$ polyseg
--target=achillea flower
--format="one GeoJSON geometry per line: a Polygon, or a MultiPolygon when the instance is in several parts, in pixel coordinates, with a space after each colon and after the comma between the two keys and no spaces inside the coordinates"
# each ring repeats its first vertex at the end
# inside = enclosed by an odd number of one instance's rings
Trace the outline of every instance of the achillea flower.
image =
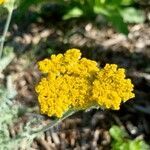
{"type": "Polygon", "coordinates": [[[52,55],[50,59],[46,59],[38,63],[39,69],[42,73],[46,74],[46,77],[42,78],[38,85],[36,87],[36,92],[39,94],[38,99],[41,109],[41,113],[50,116],[62,117],[62,115],[70,109],[80,110],[82,109],[86,109],[92,106],[97,106],[105,108],[119,109],[121,102],[124,102],[133,97],[134,97],[133,90],[133,86],[130,79],[125,79],[125,69],[117,69],[117,65],[111,65],[107,64],[103,69],[99,69],[98,64],[94,61],[85,58],[81,58],[81,54],[80,50],[76,49],[70,49],[64,54],[52,55]]]}
{"type": "Polygon", "coordinates": [[[106,64],[106,66],[98,72],[97,77],[98,78],[94,80],[93,85],[93,97],[101,107],[115,109],[113,110],[118,110],[120,107],[120,103],[123,102],[127,101],[129,99],[134,97],[134,95],[131,91],[133,90],[133,84],[132,84],[130,79],[125,79],[125,70],[123,69],[117,69],[117,65],[113,64],[106,64]]]}

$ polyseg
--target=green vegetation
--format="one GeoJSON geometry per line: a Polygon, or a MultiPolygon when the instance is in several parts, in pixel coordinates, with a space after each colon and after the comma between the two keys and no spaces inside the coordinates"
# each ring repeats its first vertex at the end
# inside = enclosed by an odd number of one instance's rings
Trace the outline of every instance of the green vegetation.
{"type": "Polygon", "coordinates": [[[150,149],[149,145],[147,145],[143,139],[139,139],[137,138],[133,140],[129,138],[129,137],[126,131],[124,130],[120,127],[114,125],[114,126],[111,127],[109,131],[111,136],[113,140],[111,146],[112,146],[112,150],[148,150],[150,149]]]}
{"type": "Polygon", "coordinates": [[[62,16],[62,19],[67,20],[67,19],[83,17],[86,18],[93,18],[97,16],[97,15],[101,15],[105,17],[116,29],[119,32],[121,32],[125,34],[128,34],[128,30],[126,22],[127,23],[142,23],[145,19],[144,15],[142,11],[135,8],[134,5],[134,0],[68,0],[66,1],[62,0],[50,1],[50,2],[46,0],[33,0],[29,1],[27,0],[23,0],[20,5],[21,10],[24,11],[31,5],[34,5],[39,8],[45,5],[45,6],[49,5],[50,6],[46,8],[52,9],[47,11],[51,12],[49,11],[53,10],[56,11],[54,15],[58,14],[62,16]],[[60,8],[56,10],[55,8],[60,8]],[[61,7],[57,6],[60,5],[61,7]]]}

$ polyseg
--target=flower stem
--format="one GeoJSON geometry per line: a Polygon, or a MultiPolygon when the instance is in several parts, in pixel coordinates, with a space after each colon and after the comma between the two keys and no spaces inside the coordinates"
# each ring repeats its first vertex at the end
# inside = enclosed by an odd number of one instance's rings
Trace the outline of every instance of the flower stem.
{"type": "Polygon", "coordinates": [[[13,6],[9,9],[8,10],[8,15],[6,23],[4,29],[2,37],[0,43],[0,58],[1,60],[2,56],[4,45],[5,40],[6,36],[10,23],[12,16],[12,12],[13,14],[14,7],[13,6]]]}
{"type": "Polygon", "coordinates": [[[51,123],[47,125],[41,129],[36,131],[32,131],[31,134],[37,134],[38,133],[47,131],[47,130],[52,128],[56,126],[64,120],[75,113],[77,111],[73,110],[68,112],[62,117],[63,118],[57,119],[51,123]]]}

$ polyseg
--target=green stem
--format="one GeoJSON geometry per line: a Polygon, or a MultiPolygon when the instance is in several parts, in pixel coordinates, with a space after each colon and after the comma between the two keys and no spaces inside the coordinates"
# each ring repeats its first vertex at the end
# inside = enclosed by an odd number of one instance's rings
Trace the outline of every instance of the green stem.
{"type": "Polygon", "coordinates": [[[65,114],[62,118],[58,119],[57,119],[51,123],[47,125],[41,129],[36,131],[32,131],[31,134],[36,134],[42,132],[44,132],[56,126],[64,120],[75,113],[77,111],[74,110],[72,111],[71,111],[65,114]]]}
{"type": "Polygon", "coordinates": [[[5,40],[6,36],[10,23],[12,17],[13,9],[14,11],[14,6],[12,6],[8,11],[8,15],[6,23],[4,29],[2,37],[0,43],[0,59],[1,59],[3,51],[4,45],[5,40]]]}

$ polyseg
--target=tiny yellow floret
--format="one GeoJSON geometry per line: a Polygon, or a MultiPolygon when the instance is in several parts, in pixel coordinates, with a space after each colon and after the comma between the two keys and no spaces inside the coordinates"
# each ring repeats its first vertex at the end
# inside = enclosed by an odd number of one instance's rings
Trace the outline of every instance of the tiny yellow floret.
{"type": "Polygon", "coordinates": [[[3,4],[5,1],[6,0],[0,0],[0,4],[3,4]]]}
{"type": "Polygon", "coordinates": [[[55,116],[59,118],[66,112],[71,109],[80,110],[86,109],[94,106],[98,106],[102,108],[118,110],[120,107],[121,102],[125,102],[129,99],[134,97],[133,90],[133,85],[130,79],[125,79],[125,70],[121,68],[117,69],[117,65],[113,64],[108,64],[102,69],[99,68],[97,62],[90,60],[86,58],[81,58],[81,54],[80,50],[76,49],[69,49],[65,54],[51,55],[51,58],[38,62],[39,70],[45,75],[36,87],[36,91],[38,94],[38,100],[40,105],[41,113],[50,116],[55,116]]]}

